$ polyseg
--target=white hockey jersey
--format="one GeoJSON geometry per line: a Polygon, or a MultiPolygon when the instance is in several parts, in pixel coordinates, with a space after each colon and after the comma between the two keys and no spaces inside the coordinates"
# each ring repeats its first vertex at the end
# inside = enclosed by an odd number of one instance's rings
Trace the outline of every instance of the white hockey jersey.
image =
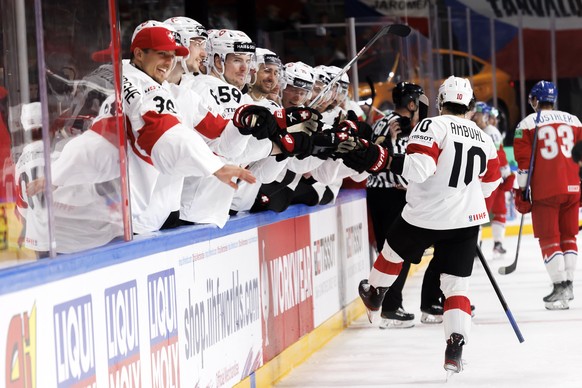
{"type": "MultiPolygon", "coordinates": [[[[196,223],[210,223],[223,228],[229,217],[229,213],[235,191],[230,187],[222,183],[215,177],[203,177],[196,176],[185,178],[180,205],[180,219],[196,223]]],[[[236,109],[243,104],[255,104],[252,99],[237,88],[213,76],[184,76],[178,89],[186,89],[191,93],[199,95],[202,101],[209,105],[211,110],[218,113],[225,119],[231,120],[236,109]]],[[[241,135],[231,123],[232,128],[228,128],[221,134],[215,138],[207,139],[209,147],[218,155],[224,163],[236,164],[246,166],[251,162],[267,157],[272,152],[272,144],[270,140],[259,140],[249,135],[241,135]]],[[[195,124],[194,129],[199,130],[195,124]]]]}
{"type": "MultiPolygon", "coordinates": [[[[180,209],[180,197],[184,176],[210,176],[225,164],[212,152],[199,134],[182,123],[182,118],[177,110],[178,105],[175,96],[171,93],[167,84],[160,85],[145,73],[124,60],[123,67],[123,103],[128,125],[128,137],[130,148],[128,152],[133,228],[135,233],[144,233],[158,230],[171,212],[180,209]]],[[[204,115],[199,125],[205,128],[224,128],[225,122],[211,113],[204,115]]]]}
{"type": "Polygon", "coordinates": [[[43,144],[43,140],[37,140],[25,146],[15,166],[15,174],[17,181],[17,196],[16,208],[19,214],[26,220],[24,240],[24,246],[35,251],[49,251],[48,223],[48,215],[44,193],[42,193],[32,196],[27,195],[26,188],[27,184],[39,178],[44,177],[44,168],[45,164],[43,144]]]}
{"type": "Polygon", "coordinates": [[[440,230],[463,228],[486,223],[490,220],[484,201],[501,182],[497,152],[492,140],[471,121],[457,116],[445,115],[424,119],[414,129],[409,138],[404,161],[402,176],[406,178],[409,183],[406,197],[407,203],[401,215],[408,223],[422,228],[440,230]]]}
{"type": "MultiPolygon", "coordinates": [[[[239,212],[250,210],[253,204],[262,184],[270,183],[274,181],[285,168],[287,163],[292,158],[286,158],[282,160],[278,161],[275,156],[270,156],[250,163],[248,167],[258,181],[254,184],[250,184],[244,181],[239,183],[239,188],[234,194],[231,206],[232,210],[239,212]]],[[[254,102],[257,105],[266,107],[273,113],[278,110],[282,109],[280,105],[269,99],[264,98],[254,102]]]]}

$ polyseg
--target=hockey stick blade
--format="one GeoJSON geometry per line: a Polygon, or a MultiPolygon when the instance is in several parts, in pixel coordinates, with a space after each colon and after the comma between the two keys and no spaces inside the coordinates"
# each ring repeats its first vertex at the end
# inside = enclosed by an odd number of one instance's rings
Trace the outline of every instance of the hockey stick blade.
{"type": "Polygon", "coordinates": [[[499,267],[498,272],[499,274],[504,275],[510,274],[516,270],[518,260],[521,241],[524,221],[524,216],[522,213],[520,224],[518,235],[518,239],[517,243],[515,259],[514,260],[509,266],[503,267],[499,267]]]}
{"type": "Polygon", "coordinates": [[[515,260],[513,263],[508,266],[504,267],[499,267],[498,272],[499,274],[503,275],[507,275],[512,273],[515,271],[517,263],[515,260]]]}
{"type": "Polygon", "coordinates": [[[401,37],[405,37],[409,35],[411,33],[411,29],[408,25],[400,24],[394,24],[385,27],[386,29],[386,33],[390,33],[401,37]]]}

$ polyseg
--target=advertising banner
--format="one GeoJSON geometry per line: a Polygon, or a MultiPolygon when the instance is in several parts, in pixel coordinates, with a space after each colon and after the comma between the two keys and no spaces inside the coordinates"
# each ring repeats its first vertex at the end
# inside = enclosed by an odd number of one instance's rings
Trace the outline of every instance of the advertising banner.
{"type": "Polygon", "coordinates": [[[372,11],[382,15],[397,17],[428,17],[429,15],[430,0],[357,0],[372,11]]]}
{"type": "Polygon", "coordinates": [[[318,326],[338,311],[340,310],[339,286],[340,268],[340,257],[339,240],[337,235],[338,227],[338,212],[336,207],[332,207],[315,213],[310,214],[311,244],[311,249],[313,261],[313,285],[314,327],[318,326]]]}
{"type": "Polygon", "coordinates": [[[261,293],[263,332],[263,361],[268,361],[295,342],[303,335],[313,330],[313,294],[311,242],[309,216],[302,216],[297,218],[285,220],[258,228],[259,253],[261,278],[261,293]]]}
{"type": "Polygon", "coordinates": [[[257,236],[256,228],[247,231],[216,239],[204,244],[198,244],[191,249],[189,256],[182,259],[177,270],[179,331],[180,345],[180,369],[181,379],[187,387],[214,387],[231,386],[250,374],[262,364],[262,349],[260,289],[257,236]]]}
{"type": "Polygon", "coordinates": [[[559,30],[580,29],[580,15],[582,11],[582,3],[578,1],[563,1],[549,0],[527,1],[512,0],[500,1],[446,0],[453,4],[457,1],[476,12],[486,17],[492,17],[499,21],[515,26],[519,26],[519,19],[521,14],[523,27],[533,29],[551,29],[551,17],[556,17],[555,28],[559,30]]]}
{"type": "Polygon", "coordinates": [[[344,307],[358,297],[358,286],[360,281],[369,276],[370,266],[367,214],[366,202],[364,198],[354,201],[341,204],[339,208],[341,216],[339,241],[341,241],[342,256],[342,273],[344,274],[343,281],[339,288],[344,290],[342,301],[342,307],[344,307]]]}
{"type": "Polygon", "coordinates": [[[4,367],[0,369],[0,385],[11,388],[58,387],[171,387],[192,386],[192,382],[215,387],[230,386],[239,381],[262,364],[260,298],[257,236],[255,228],[214,240],[148,256],[0,297],[3,313],[0,319],[0,348],[3,352],[4,367]]]}

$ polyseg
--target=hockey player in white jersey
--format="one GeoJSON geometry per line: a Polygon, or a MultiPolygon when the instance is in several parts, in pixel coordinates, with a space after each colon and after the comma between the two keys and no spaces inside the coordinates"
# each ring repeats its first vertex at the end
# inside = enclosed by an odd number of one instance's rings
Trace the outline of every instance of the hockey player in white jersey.
{"type": "Polygon", "coordinates": [[[179,84],[183,74],[197,75],[201,73],[201,66],[207,58],[207,53],[206,48],[208,40],[208,34],[204,26],[193,19],[181,16],[166,19],[164,23],[174,28],[179,35],[179,39],[181,44],[189,49],[189,54],[183,57],[179,57],[177,66],[172,71],[167,81],[171,83],[179,84]]]}
{"type": "MultiPolygon", "coordinates": [[[[240,122],[238,112],[242,109],[254,110],[256,116],[266,118],[273,117],[267,108],[256,106],[248,94],[243,94],[241,88],[246,84],[250,69],[255,61],[255,45],[245,33],[234,30],[217,30],[209,35],[211,49],[210,53],[211,75],[183,78],[179,87],[198,93],[202,99],[210,104],[212,110],[220,112],[225,119],[233,118],[234,122],[240,122]]],[[[187,177],[183,188],[180,211],[180,220],[184,223],[211,223],[223,228],[228,219],[234,191],[220,185],[213,177],[187,177]]],[[[281,145],[289,145],[288,152],[294,152],[306,145],[298,143],[305,140],[306,134],[287,134],[283,131],[280,136],[272,132],[259,136],[241,133],[231,140],[225,139],[225,133],[207,143],[224,162],[247,166],[249,163],[263,159],[274,153],[281,152],[281,145]],[[289,144],[281,139],[294,139],[289,144]]],[[[283,123],[281,128],[286,128],[289,115],[280,113],[283,123]]],[[[317,111],[313,117],[316,123],[318,119],[317,111]]]]}
{"type": "Polygon", "coordinates": [[[405,155],[393,154],[386,158],[380,157],[372,164],[372,168],[385,166],[408,181],[407,202],[401,215],[388,230],[386,243],[374,264],[369,277],[360,282],[359,293],[371,316],[380,309],[385,294],[400,272],[404,260],[418,264],[426,248],[434,245],[433,261],[441,275],[441,288],[445,296],[444,313],[443,317],[446,342],[444,368],[449,372],[460,372],[462,368],[462,347],[468,342],[471,323],[471,308],[468,296],[468,281],[472,271],[478,235],[479,226],[489,221],[485,200],[501,181],[497,153],[491,138],[485,134],[471,121],[465,118],[473,99],[473,93],[469,80],[451,76],[440,86],[437,100],[440,116],[422,120],[412,131],[405,155]]]}
{"type": "Polygon", "coordinates": [[[256,68],[251,70],[251,78],[249,85],[248,95],[258,104],[268,107],[273,107],[278,110],[281,106],[267,97],[278,87],[284,87],[284,74],[283,65],[278,55],[272,51],[264,48],[257,47],[256,52],[256,68]]]}
{"type": "MultiPolygon", "coordinates": [[[[188,49],[177,42],[172,28],[160,22],[152,21],[143,23],[133,32],[131,48],[132,56],[129,62],[123,61],[123,95],[124,111],[128,120],[128,135],[131,151],[128,156],[130,180],[133,227],[136,234],[159,230],[172,212],[180,208],[180,195],[184,176],[215,176],[222,182],[234,188],[233,177],[254,182],[254,177],[246,170],[237,166],[227,165],[211,151],[199,134],[190,127],[184,125],[174,96],[164,82],[175,64],[175,56],[188,56],[188,49]]],[[[211,131],[218,128],[217,132],[232,124],[210,112],[200,114],[195,124],[195,128],[205,128],[211,131]]],[[[195,109],[203,109],[197,105],[195,109]]]]}
{"type": "MultiPolygon", "coordinates": [[[[56,253],[71,253],[93,248],[106,244],[114,238],[123,235],[123,227],[120,208],[121,199],[118,180],[120,175],[119,152],[115,144],[109,142],[117,140],[116,126],[101,126],[94,123],[91,128],[80,135],[63,141],[62,151],[56,151],[51,154],[51,178],[55,249],[56,253]],[[115,133],[103,133],[108,130],[115,133]]],[[[26,176],[33,178],[24,188],[24,175],[19,180],[19,194],[24,194],[25,206],[21,206],[19,200],[19,210],[24,207],[26,220],[26,236],[25,245],[42,255],[49,250],[48,217],[46,206],[43,151],[42,140],[38,140],[26,146],[17,166],[17,172],[22,169],[26,176]]],[[[38,116],[25,126],[25,130],[31,124],[40,128],[40,103],[33,103],[26,106],[38,111],[32,115],[38,116]]],[[[94,121],[99,123],[104,114],[103,109],[94,121]]],[[[23,108],[23,113],[30,110],[23,108]]]]}
{"type": "Polygon", "coordinates": [[[41,131],[42,122],[40,101],[21,105],[21,120],[24,131],[30,135],[32,141],[24,146],[15,166],[16,185],[17,197],[16,208],[23,220],[23,245],[36,252],[37,258],[46,257],[49,250],[48,217],[44,193],[35,194],[27,191],[28,184],[44,176],[45,157],[41,131]]]}
{"type": "MultiPolygon", "coordinates": [[[[283,66],[278,55],[272,51],[264,48],[256,48],[256,69],[251,69],[251,80],[249,84],[249,89],[247,93],[253,100],[255,104],[266,107],[271,113],[276,114],[277,111],[281,110],[281,106],[276,102],[270,99],[269,96],[276,88],[285,88],[285,82],[283,66]]],[[[262,184],[270,183],[278,177],[279,173],[284,169],[289,158],[281,159],[276,156],[269,156],[260,160],[251,162],[247,168],[257,177],[257,181],[262,184]]],[[[261,184],[249,184],[242,182],[234,195],[231,206],[231,214],[250,210],[260,189],[261,184]]]]}

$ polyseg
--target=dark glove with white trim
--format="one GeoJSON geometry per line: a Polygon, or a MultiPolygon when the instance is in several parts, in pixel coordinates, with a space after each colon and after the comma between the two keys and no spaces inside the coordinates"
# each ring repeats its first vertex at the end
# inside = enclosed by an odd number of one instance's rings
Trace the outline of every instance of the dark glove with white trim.
{"type": "Polygon", "coordinates": [[[302,132],[310,134],[321,130],[323,124],[321,120],[322,118],[321,114],[315,109],[307,107],[290,107],[288,108],[279,110],[274,113],[274,116],[278,124],[280,129],[285,130],[289,133],[302,132]]]}
{"type": "Polygon", "coordinates": [[[242,135],[251,135],[258,139],[265,139],[276,135],[279,130],[278,122],[267,108],[257,105],[245,104],[236,109],[232,121],[242,135]]]}
{"type": "Polygon", "coordinates": [[[345,165],[360,173],[364,171],[372,173],[377,173],[383,171],[389,163],[390,159],[392,156],[387,148],[381,146],[367,141],[363,139],[359,139],[359,146],[355,149],[341,156],[345,165]]]}

